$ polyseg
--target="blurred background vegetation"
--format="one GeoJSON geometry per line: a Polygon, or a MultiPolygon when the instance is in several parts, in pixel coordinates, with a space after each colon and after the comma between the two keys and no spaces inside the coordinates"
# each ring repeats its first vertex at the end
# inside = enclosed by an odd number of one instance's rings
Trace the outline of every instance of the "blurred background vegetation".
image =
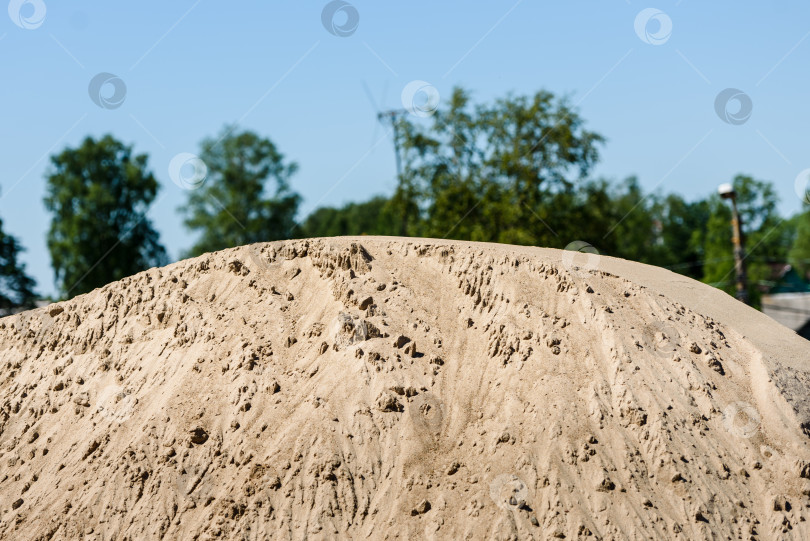
{"type": "MultiPolygon", "coordinates": [[[[773,182],[740,174],[733,179],[706,179],[705,198],[689,201],[674,193],[644,192],[634,177],[618,181],[589,177],[605,138],[585,128],[585,122],[565,100],[543,90],[532,96],[507,96],[492,103],[472,104],[468,92],[458,87],[444,106],[427,118],[398,115],[393,132],[403,164],[395,192],[338,207],[321,207],[297,221],[301,197],[294,191],[297,163],[286,158],[266,136],[227,125],[217,137],[202,140],[198,155],[208,168],[205,180],[188,191],[187,203],[178,209],[190,234],[188,256],[256,242],[293,238],[347,235],[388,235],[428,237],[562,248],[577,240],[587,242],[603,254],[664,267],[731,292],[735,289],[730,206],[715,193],[718,183],[731,181],[734,185],[744,226],[751,300],[754,306],[789,264],[800,281],[806,281],[810,270],[810,209],[791,216],[779,216],[773,182]]],[[[135,155],[132,148],[108,135],[96,140],[89,136],[78,148],[67,148],[52,157],[44,203],[52,218],[47,241],[56,280],[63,299],[84,292],[167,261],[166,253],[146,214],[161,190],[144,155],[135,155]]],[[[19,261],[21,247],[17,239],[3,233],[0,221],[0,310],[7,312],[33,306],[38,299],[35,284],[19,261]]]]}

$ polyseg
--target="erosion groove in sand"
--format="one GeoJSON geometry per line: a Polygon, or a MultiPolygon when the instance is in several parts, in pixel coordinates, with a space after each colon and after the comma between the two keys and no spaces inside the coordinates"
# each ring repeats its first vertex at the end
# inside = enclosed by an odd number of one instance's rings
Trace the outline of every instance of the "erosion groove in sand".
{"type": "Polygon", "coordinates": [[[68,301],[0,320],[0,539],[548,539],[709,539],[808,539],[810,476],[807,342],[713,289],[662,270],[604,257],[581,261],[561,251],[433,240],[360,237],[256,244],[207,255],[142,273],[68,301]]]}

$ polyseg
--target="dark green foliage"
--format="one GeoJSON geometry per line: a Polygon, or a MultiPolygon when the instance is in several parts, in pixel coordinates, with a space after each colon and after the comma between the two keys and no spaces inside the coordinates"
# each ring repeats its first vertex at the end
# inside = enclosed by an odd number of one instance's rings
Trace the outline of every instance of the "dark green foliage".
{"type": "Polygon", "coordinates": [[[446,109],[435,112],[427,127],[402,118],[399,125],[400,143],[404,153],[405,169],[392,200],[392,212],[398,217],[400,234],[482,241],[550,245],[556,236],[544,226],[537,210],[557,192],[571,188],[577,180],[585,176],[598,157],[597,145],[603,141],[600,136],[584,129],[582,120],[566,103],[547,92],[539,92],[531,97],[509,97],[488,105],[472,106],[468,93],[461,89],[454,89],[446,109]]]}
{"type": "MultiPolygon", "coordinates": [[[[756,180],[749,176],[739,175],[732,180],[737,196],[737,202],[743,225],[743,234],[745,243],[749,298],[752,305],[759,306],[762,289],[770,284],[772,273],[769,263],[786,262],[788,252],[793,241],[793,230],[789,223],[780,217],[776,208],[778,200],[771,183],[756,180]]],[[[732,240],[731,210],[730,205],[714,194],[708,201],[710,212],[704,231],[703,242],[705,253],[704,275],[703,280],[732,294],[735,290],[735,277],[732,240]]]]}
{"type": "Polygon", "coordinates": [[[658,264],[676,262],[663,244],[663,220],[678,220],[676,215],[669,215],[666,203],[645,195],[634,177],[613,188],[605,181],[584,181],[598,157],[598,146],[604,141],[601,136],[585,129],[583,121],[565,100],[557,99],[549,92],[540,92],[530,97],[511,97],[486,105],[473,106],[465,90],[455,89],[446,108],[436,112],[427,126],[403,118],[400,124],[400,142],[405,154],[405,170],[390,205],[399,218],[400,234],[564,248],[573,241],[586,241],[603,253],[658,264]]]}
{"type": "Polygon", "coordinates": [[[249,131],[238,133],[226,127],[219,139],[207,139],[201,143],[202,150],[200,156],[208,167],[208,177],[200,188],[190,191],[187,204],[180,209],[185,215],[184,223],[190,230],[199,232],[200,236],[188,255],[195,255],[241,245],[288,238],[296,234],[295,217],[301,197],[290,190],[288,182],[298,167],[295,163],[287,163],[271,141],[249,131]]]}
{"type": "Polygon", "coordinates": [[[799,275],[805,279],[810,279],[810,210],[805,205],[805,210],[793,219],[795,226],[796,233],[795,240],[789,252],[789,261],[799,275]]]}
{"type": "Polygon", "coordinates": [[[52,166],[47,178],[47,192],[44,201],[46,207],[53,215],[47,241],[58,286],[65,297],[80,294],[167,261],[165,250],[159,242],[159,237],[147,216],[147,212],[159,189],[157,181],[147,169],[147,155],[132,155],[132,149],[108,135],[98,140],[88,136],[78,148],[68,148],[58,155],[51,158],[52,166]]]}
{"type": "Polygon", "coordinates": [[[34,291],[35,283],[25,272],[25,265],[19,261],[20,254],[23,250],[16,238],[4,233],[2,229],[2,221],[0,221],[0,313],[5,314],[17,308],[32,308],[37,297],[34,291]]]}
{"type": "MultiPolygon", "coordinates": [[[[636,179],[631,177],[618,186],[612,188],[606,181],[588,182],[580,190],[582,201],[573,208],[581,209],[576,215],[566,220],[564,232],[566,243],[576,240],[586,240],[604,254],[650,263],[659,263],[657,256],[660,250],[658,232],[654,210],[656,200],[652,197],[644,195],[636,179]],[[584,232],[588,238],[581,238],[584,232]]],[[[563,202],[555,202],[553,209],[559,208],[563,202]]]]}
{"type": "Polygon", "coordinates": [[[391,213],[388,198],[377,196],[368,201],[361,203],[350,203],[340,208],[326,207],[319,208],[308,216],[301,228],[303,237],[321,237],[355,235],[398,235],[396,219],[391,213]]]}
{"type": "MultiPolygon", "coordinates": [[[[702,232],[705,228],[710,216],[710,203],[704,199],[693,202],[687,202],[678,195],[670,194],[663,198],[657,205],[655,211],[660,220],[660,240],[656,252],[657,260],[648,262],[666,267],[676,272],[687,275],[695,279],[702,279],[704,272],[704,247],[702,243],[702,232]]],[[[731,248],[726,246],[727,251],[731,248]]]]}

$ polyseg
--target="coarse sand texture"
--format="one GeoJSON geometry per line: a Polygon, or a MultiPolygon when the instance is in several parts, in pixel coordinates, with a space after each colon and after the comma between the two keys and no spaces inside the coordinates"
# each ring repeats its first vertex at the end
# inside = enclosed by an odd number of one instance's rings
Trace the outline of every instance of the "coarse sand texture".
{"type": "Polygon", "coordinates": [[[72,299],[0,320],[0,540],[286,539],[810,539],[810,343],[718,290],[662,269],[603,256],[536,248],[424,239],[355,237],[274,242],[229,249],[141,273],[72,299]]]}

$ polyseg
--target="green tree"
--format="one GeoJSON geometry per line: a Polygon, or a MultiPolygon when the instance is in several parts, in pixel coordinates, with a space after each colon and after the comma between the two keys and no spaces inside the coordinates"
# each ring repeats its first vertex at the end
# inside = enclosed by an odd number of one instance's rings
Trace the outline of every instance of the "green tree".
{"type": "Polygon", "coordinates": [[[390,211],[388,198],[377,196],[368,201],[359,203],[349,203],[340,208],[324,207],[317,209],[308,216],[302,227],[304,237],[319,237],[357,235],[398,235],[396,218],[390,211]]]}
{"type": "Polygon", "coordinates": [[[803,278],[807,279],[810,274],[810,208],[806,207],[803,212],[798,215],[794,218],[796,237],[790,249],[788,259],[790,263],[803,278]]]}
{"type": "Polygon", "coordinates": [[[1,219],[0,222],[0,313],[7,314],[17,308],[32,308],[37,297],[34,291],[35,281],[25,273],[25,265],[20,261],[20,255],[23,249],[16,238],[3,232],[1,219]]]}
{"type": "Polygon", "coordinates": [[[713,196],[709,199],[710,213],[701,239],[704,247],[703,276],[703,281],[724,290],[730,294],[734,293],[734,266],[731,222],[732,214],[726,203],[717,196],[713,196]]]}
{"type": "MultiPolygon", "coordinates": [[[[772,273],[769,263],[785,262],[792,239],[792,229],[777,212],[778,197],[771,182],[756,180],[749,176],[737,175],[732,183],[737,194],[737,203],[742,221],[746,252],[746,263],[749,286],[748,291],[751,304],[759,307],[762,288],[767,285],[772,273]]],[[[731,211],[728,204],[714,194],[709,201],[710,213],[703,240],[705,261],[703,281],[725,290],[732,295],[735,290],[735,278],[731,223],[731,211]]]]}
{"type": "Polygon", "coordinates": [[[705,200],[700,200],[693,202],[688,202],[678,195],[670,194],[663,198],[657,206],[656,213],[659,217],[661,226],[660,241],[661,250],[656,254],[657,258],[653,263],[699,280],[703,277],[704,251],[701,231],[705,229],[711,214],[709,201],[705,200]]]}
{"type": "MultiPolygon", "coordinates": [[[[657,215],[658,199],[652,195],[645,195],[635,177],[631,177],[611,189],[604,186],[597,192],[593,188],[585,190],[592,196],[586,202],[584,221],[589,223],[591,229],[597,228],[595,241],[590,242],[603,253],[614,256],[647,263],[660,264],[660,255],[663,249],[660,233],[661,225],[657,215]]],[[[576,222],[574,227],[580,227],[576,222]]],[[[573,235],[575,230],[568,234],[573,235]]]]}
{"type": "Polygon", "coordinates": [[[569,188],[585,176],[598,157],[597,147],[602,137],[583,128],[583,121],[565,100],[557,99],[550,92],[541,91],[530,97],[508,97],[489,104],[473,105],[467,92],[457,87],[450,96],[446,107],[435,112],[427,126],[408,118],[401,119],[399,132],[405,167],[392,201],[393,211],[400,219],[401,233],[482,241],[551,245],[558,241],[543,221],[543,206],[548,205],[555,192],[569,188]]]}
{"type": "Polygon", "coordinates": [[[180,210],[186,215],[184,223],[189,230],[200,232],[200,237],[189,252],[192,256],[231,247],[258,242],[284,239],[292,236],[296,228],[295,217],[301,197],[290,190],[288,181],[297,169],[296,163],[287,163],[271,141],[247,130],[236,134],[234,128],[225,127],[219,139],[207,139],[202,142],[200,157],[208,168],[208,177],[198,189],[190,191],[187,203],[180,210]]]}
{"type": "Polygon", "coordinates": [[[47,243],[58,286],[65,297],[87,292],[108,283],[166,262],[166,251],[159,242],[159,236],[146,215],[160,187],[152,174],[147,169],[147,155],[132,155],[132,148],[107,135],[97,141],[88,136],[79,147],[66,149],[56,156],[51,157],[52,166],[47,178],[47,191],[44,201],[46,207],[53,215],[47,238],[47,243]]]}
{"type": "Polygon", "coordinates": [[[671,219],[668,201],[654,194],[645,194],[636,178],[630,177],[619,183],[611,183],[604,179],[588,181],[551,193],[537,210],[538,217],[555,236],[544,245],[563,248],[574,239],[588,242],[604,254],[662,266],[678,261],[671,253],[667,244],[671,219]]]}

